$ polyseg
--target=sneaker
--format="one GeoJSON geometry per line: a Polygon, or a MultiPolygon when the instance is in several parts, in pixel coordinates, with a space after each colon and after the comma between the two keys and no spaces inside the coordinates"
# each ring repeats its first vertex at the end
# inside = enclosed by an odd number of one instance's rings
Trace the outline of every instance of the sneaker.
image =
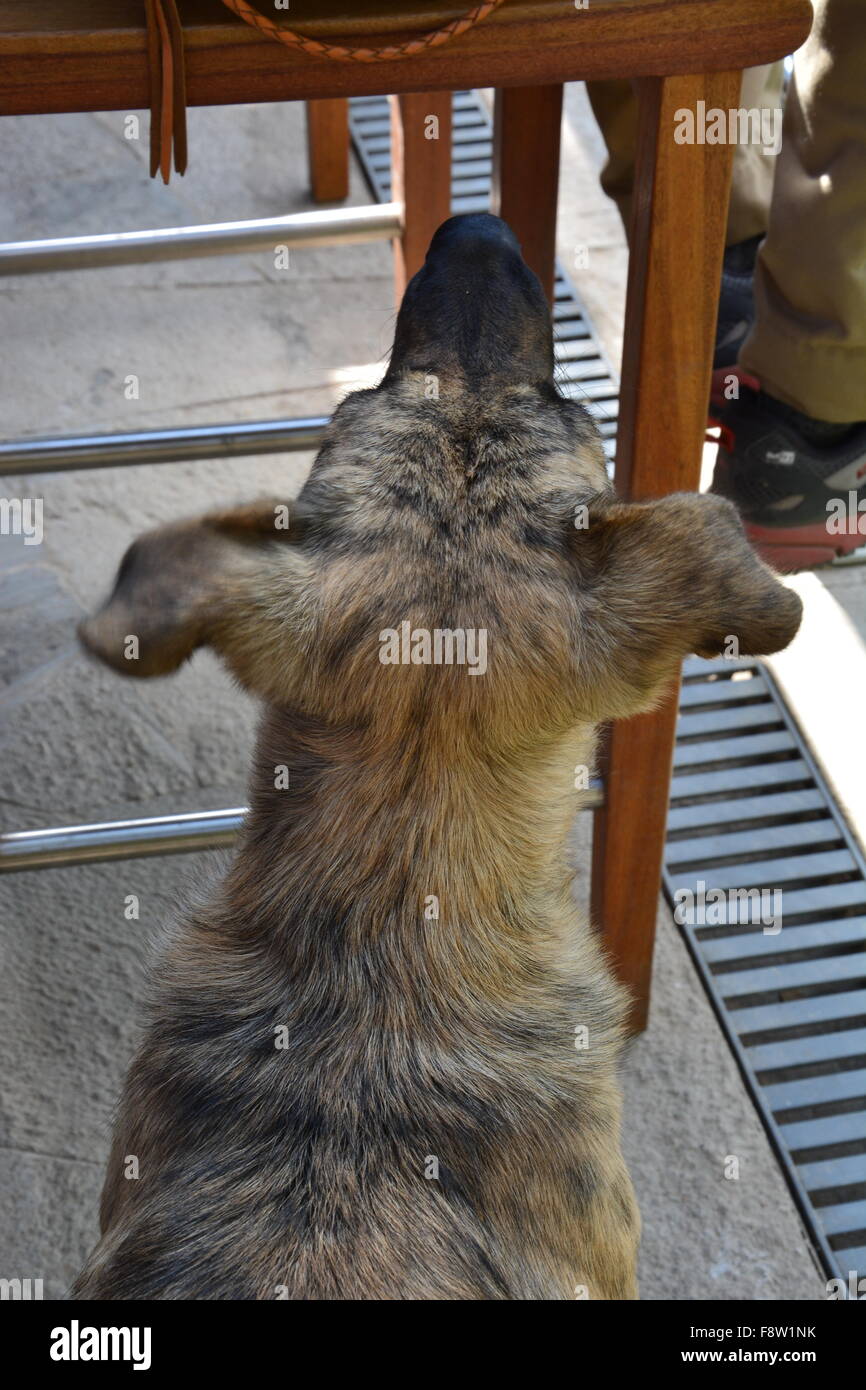
{"type": "Polygon", "coordinates": [[[763,392],[742,387],[739,399],[728,402],[721,416],[721,439],[711,491],[730,499],[740,511],[748,536],[762,557],[778,570],[789,572],[819,566],[866,544],[866,422],[836,425],[814,420],[763,392]]]}

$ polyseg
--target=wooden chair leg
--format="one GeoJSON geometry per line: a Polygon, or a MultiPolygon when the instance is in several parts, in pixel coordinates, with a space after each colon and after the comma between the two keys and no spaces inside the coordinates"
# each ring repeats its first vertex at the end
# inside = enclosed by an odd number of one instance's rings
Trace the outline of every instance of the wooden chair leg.
{"type": "Polygon", "coordinates": [[[452,93],[438,92],[411,93],[391,97],[392,199],[404,203],[404,228],[401,240],[394,243],[396,295],[398,305],[408,281],[423,264],[434,231],[451,215],[451,165],[452,93]]]}
{"type": "MultiPolygon", "coordinates": [[[[675,112],[682,107],[696,111],[698,101],[726,110],[738,106],[740,72],[639,80],[639,128],[634,213],[629,268],[616,474],[619,493],[635,500],[698,487],[705,429],[733,150],[733,145],[675,144],[675,112]]],[[[648,1017],[650,979],[678,701],[678,681],[660,710],[616,724],[609,730],[605,757],[606,799],[594,822],[591,909],[614,959],[616,970],[633,994],[632,1028],[641,1031],[648,1017]]]]}
{"type": "Polygon", "coordinates": [[[561,84],[528,87],[511,87],[497,90],[495,96],[494,143],[493,210],[509,224],[520,242],[525,260],[541,281],[549,300],[553,302],[560,139],[563,90],[561,84]]]}
{"type": "Polygon", "coordinates": [[[313,199],[317,202],[331,202],[346,199],[349,189],[349,147],[348,98],[310,100],[306,101],[307,134],[310,181],[313,199]]]}

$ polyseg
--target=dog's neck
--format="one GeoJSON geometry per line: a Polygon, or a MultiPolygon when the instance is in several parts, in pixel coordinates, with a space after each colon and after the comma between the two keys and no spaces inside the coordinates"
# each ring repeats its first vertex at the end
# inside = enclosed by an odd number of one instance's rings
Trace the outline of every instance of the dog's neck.
{"type": "Polygon", "coordinates": [[[592,758],[592,730],[585,729],[554,740],[548,747],[497,761],[468,746],[430,747],[428,733],[414,745],[374,749],[362,733],[326,727],[275,709],[265,718],[256,756],[248,827],[228,881],[229,902],[237,904],[239,930],[244,946],[254,943],[283,959],[294,979],[325,972],[335,990],[357,977],[358,969],[379,969],[395,978],[403,961],[428,990],[438,981],[446,994],[457,988],[454,973],[471,990],[471,977],[509,979],[555,957],[562,945],[563,922],[570,916],[566,842],[580,794],[574,790],[574,768],[592,758]]]}

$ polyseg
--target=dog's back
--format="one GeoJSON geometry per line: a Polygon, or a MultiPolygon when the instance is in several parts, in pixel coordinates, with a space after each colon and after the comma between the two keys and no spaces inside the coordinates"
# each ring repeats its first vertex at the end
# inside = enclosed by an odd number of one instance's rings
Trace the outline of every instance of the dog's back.
{"type": "Polygon", "coordinates": [[[554,392],[547,307],[508,234],[493,218],[446,223],[402,309],[391,366],[382,386],[342,404],[297,505],[266,504],[144,537],[125,559],[112,600],[82,633],[89,648],[126,674],[164,674],[205,641],[268,703],[254,766],[250,817],[235,861],[212,901],[184,920],[160,965],[147,1035],[128,1077],[103,1196],[103,1236],[74,1289],[79,1298],[507,1298],[634,1297],[639,1216],[619,1148],[619,1098],[614,1074],[625,1006],[592,934],[575,919],[564,848],[599,720],[647,708],[687,650],[716,651],[730,632],[742,633],[744,651],[782,646],[796,627],[797,604],[750,555],[730,508],[716,500],[676,498],[643,509],[615,503],[595,432],[583,411],[554,392]],[[469,320],[465,303],[482,265],[496,272],[469,320]],[[141,646],[134,666],[124,665],[123,638],[135,633],[141,646]],[[695,562],[709,533],[714,555],[695,562]]]}

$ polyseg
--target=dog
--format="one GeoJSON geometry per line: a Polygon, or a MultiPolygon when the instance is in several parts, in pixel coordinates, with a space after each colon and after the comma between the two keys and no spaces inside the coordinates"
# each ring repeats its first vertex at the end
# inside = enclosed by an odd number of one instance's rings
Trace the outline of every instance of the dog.
{"type": "Polygon", "coordinates": [[[150,532],[131,545],[105,607],[80,628],[86,650],[126,676],[167,676],[205,644],[266,704],[252,774],[249,812],[234,861],[206,904],[183,917],[158,968],[146,1035],[125,1082],[101,1205],[101,1238],[72,1290],[77,1299],[635,1299],[640,1218],[619,1141],[621,1100],[616,1074],[627,1005],[597,938],[574,908],[564,846],[580,800],[573,769],[591,765],[598,723],[646,710],[671,686],[685,654],[718,655],[734,635],[743,654],[767,654],[786,646],[798,627],[801,604],[754,555],[729,502],[686,493],[643,504],[619,502],[609,483],[599,436],[585,409],[556,390],[549,306],[510,229],[496,217],[469,215],[444,222],[403,298],[384,380],[342,401],[297,501],[270,500],[150,532]]]}

